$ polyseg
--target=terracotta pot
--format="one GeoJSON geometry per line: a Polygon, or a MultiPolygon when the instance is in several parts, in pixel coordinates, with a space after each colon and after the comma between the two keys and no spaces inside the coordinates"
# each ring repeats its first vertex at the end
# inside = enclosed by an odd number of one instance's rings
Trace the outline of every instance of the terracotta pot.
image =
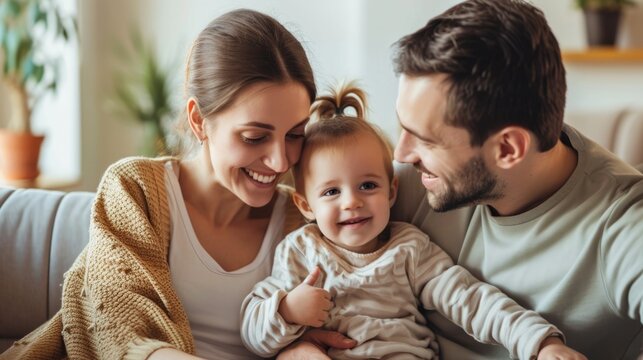
{"type": "Polygon", "coordinates": [[[588,43],[589,46],[615,46],[621,15],[621,9],[584,9],[586,30],[588,43]]]}
{"type": "Polygon", "coordinates": [[[45,136],[39,136],[28,133],[23,133],[8,131],[0,128],[0,177],[6,180],[33,180],[39,176],[38,164],[41,146],[45,136]]]}

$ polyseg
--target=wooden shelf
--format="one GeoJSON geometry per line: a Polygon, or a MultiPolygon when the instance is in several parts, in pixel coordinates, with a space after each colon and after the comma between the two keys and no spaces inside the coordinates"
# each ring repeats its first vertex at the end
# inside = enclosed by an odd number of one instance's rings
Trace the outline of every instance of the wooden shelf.
{"type": "Polygon", "coordinates": [[[80,184],[80,179],[62,178],[46,176],[41,175],[33,181],[0,179],[0,187],[19,188],[33,188],[54,190],[67,191],[80,184]]]}
{"type": "Polygon", "coordinates": [[[594,48],[575,50],[562,51],[562,55],[563,61],[571,63],[612,63],[616,62],[621,63],[643,63],[643,49],[622,49],[610,47],[606,47],[602,48],[594,48]]]}

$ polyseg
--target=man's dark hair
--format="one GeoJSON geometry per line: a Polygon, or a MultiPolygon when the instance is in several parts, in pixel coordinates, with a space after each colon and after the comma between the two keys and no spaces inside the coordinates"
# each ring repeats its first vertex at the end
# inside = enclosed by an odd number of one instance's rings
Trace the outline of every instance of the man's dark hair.
{"type": "Polygon", "coordinates": [[[447,104],[445,118],[447,124],[469,130],[472,146],[481,146],[490,135],[506,126],[515,125],[531,130],[538,139],[540,152],[551,149],[558,140],[562,128],[566,89],[565,73],[558,43],[540,10],[522,0],[471,0],[458,4],[428,22],[426,26],[414,33],[404,37],[395,44],[396,50],[394,61],[396,73],[417,76],[441,73],[446,74],[448,81],[447,104]]]}

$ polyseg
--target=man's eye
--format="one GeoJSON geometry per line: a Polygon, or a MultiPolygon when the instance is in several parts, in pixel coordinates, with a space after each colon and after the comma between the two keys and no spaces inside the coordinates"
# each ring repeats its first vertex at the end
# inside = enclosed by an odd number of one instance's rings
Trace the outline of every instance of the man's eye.
{"type": "Polygon", "coordinates": [[[378,187],[378,185],[374,182],[366,182],[362,184],[361,183],[360,190],[372,190],[378,187]]]}
{"type": "Polygon", "coordinates": [[[255,137],[247,137],[242,135],[241,138],[243,142],[250,144],[257,144],[261,142],[266,138],[265,136],[255,137]]]}
{"type": "Polygon", "coordinates": [[[324,192],[323,192],[322,196],[333,196],[339,194],[339,190],[337,189],[329,189],[324,192]]]}

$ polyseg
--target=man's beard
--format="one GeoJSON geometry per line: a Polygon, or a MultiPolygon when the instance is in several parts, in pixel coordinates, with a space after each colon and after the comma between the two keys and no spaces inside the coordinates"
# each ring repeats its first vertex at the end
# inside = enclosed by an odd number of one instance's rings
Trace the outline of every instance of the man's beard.
{"type": "Polygon", "coordinates": [[[491,173],[485,165],[482,156],[479,155],[469,160],[458,172],[452,179],[454,181],[446,183],[446,191],[440,194],[427,192],[428,202],[433,209],[438,212],[444,212],[470,205],[482,203],[484,201],[494,200],[502,197],[501,189],[497,187],[499,181],[496,176],[491,173]]]}

